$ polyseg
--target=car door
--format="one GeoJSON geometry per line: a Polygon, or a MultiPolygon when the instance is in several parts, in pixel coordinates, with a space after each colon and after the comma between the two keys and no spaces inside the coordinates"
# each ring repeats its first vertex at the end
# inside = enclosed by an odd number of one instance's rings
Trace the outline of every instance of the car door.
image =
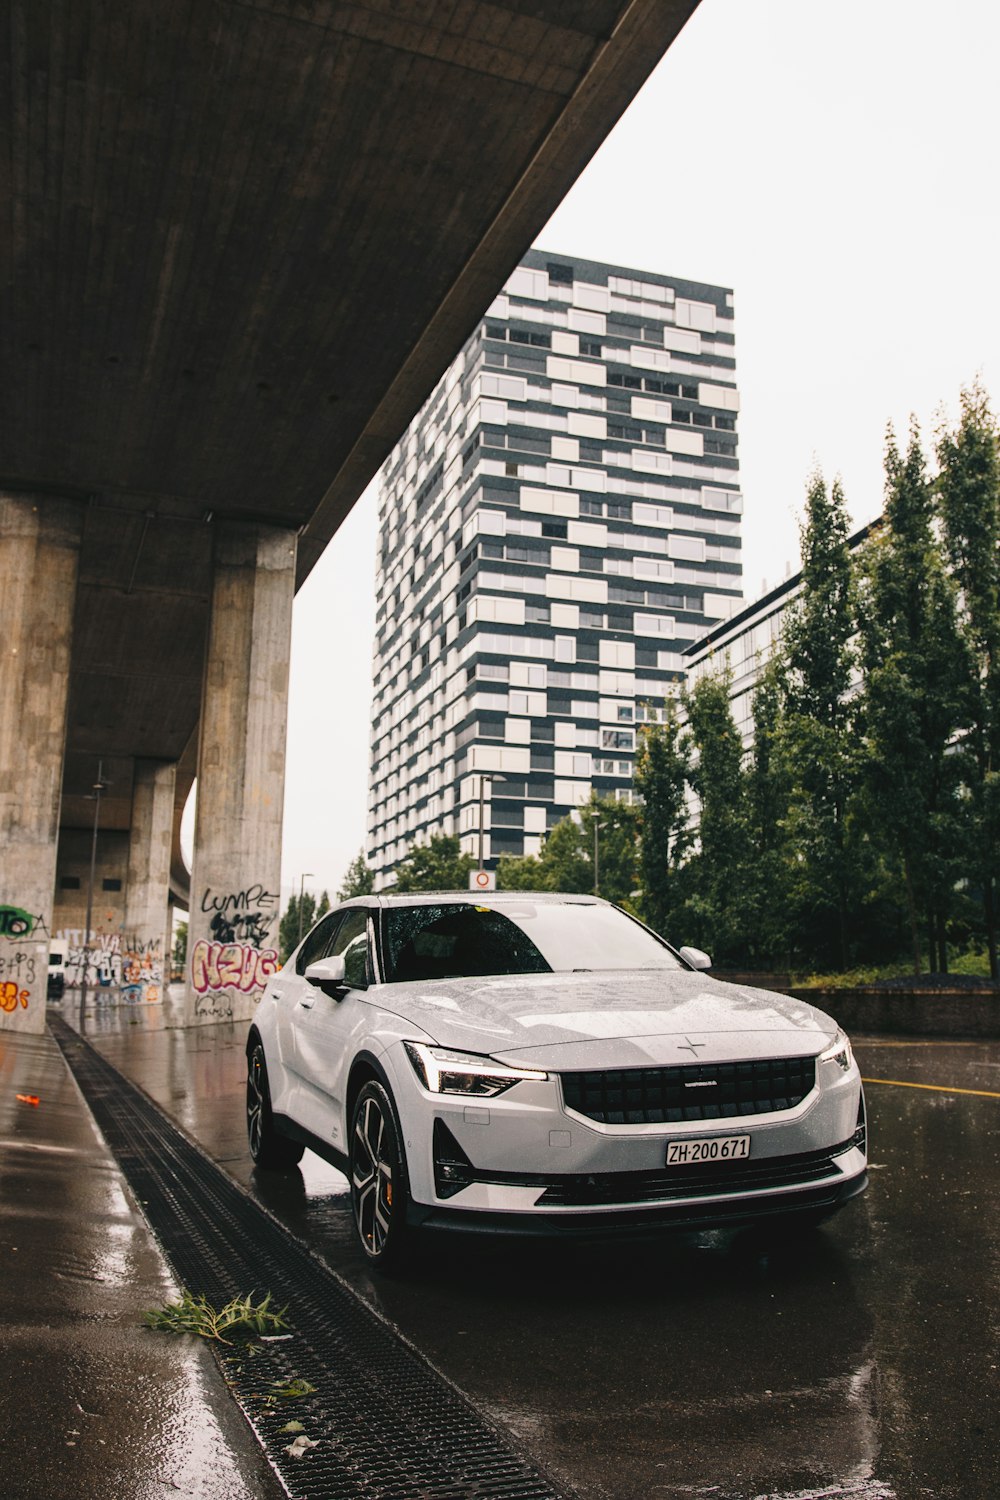
{"type": "Polygon", "coordinates": [[[361,1027],[364,996],[372,977],[370,911],[362,906],[344,911],[324,954],[312,954],[311,962],[320,957],[344,956],[346,990],[332,995],[303,979],[304,987],[296,1007],[295,1022],[296,1067],[302,1086],[300,1121],[306,1128],[343,1149],[341,1112],[354,1035],[361,1027]]]}
{"type": "MultiPolygon", "coordinates": [[[[306,965],[326,955],[341,920],[342,912],[336,911],[325,915],[309,933],[298,949],[294,959],[269,980],[268,992],[275,998],[279,1055],[294,1097],[299,1093],[296,1033],[301,1001],[311,1005],[315,991],[304,978],[306,965]]],[[[269,1071],[273,1074],[275,1069],[274,1060],[269,1058],[269,1071]]]]}

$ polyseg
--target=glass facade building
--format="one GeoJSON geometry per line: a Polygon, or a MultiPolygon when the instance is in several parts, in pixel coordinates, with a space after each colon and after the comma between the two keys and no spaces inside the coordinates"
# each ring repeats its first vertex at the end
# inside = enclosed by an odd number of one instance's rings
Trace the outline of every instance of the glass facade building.
{"type": "Polygon", "coordinates": [[[684,650],[741,606],[740,517],[733,298],[728,289],[534,250],[527,255],[382,467],[367,853],[379,890],[392,886],[394,867],[412,845],[439,833],[458,834],[464,849],[493,866],[501,854],[538,854],[545,832],[592,794],[630,799],[637,724],[660,713],[664,699],[684,677],[684,650]]]}

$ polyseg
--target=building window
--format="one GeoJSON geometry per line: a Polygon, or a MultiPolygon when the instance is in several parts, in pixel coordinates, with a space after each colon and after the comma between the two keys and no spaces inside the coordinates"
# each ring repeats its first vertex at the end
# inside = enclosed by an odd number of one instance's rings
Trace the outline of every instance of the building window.
{"type": "Polygon", "coordinates": [[[79,890],[81,886],[80,876],[66,875],[60,879],[60,888],[64,890],[79,890]]]}
{"type": "Polygon", "coordinates": [[[120,892],[122,888],[122,883],[120,879],[112,878],[104,878],[102,881],[102,890],[106,892],[120,892]]]}

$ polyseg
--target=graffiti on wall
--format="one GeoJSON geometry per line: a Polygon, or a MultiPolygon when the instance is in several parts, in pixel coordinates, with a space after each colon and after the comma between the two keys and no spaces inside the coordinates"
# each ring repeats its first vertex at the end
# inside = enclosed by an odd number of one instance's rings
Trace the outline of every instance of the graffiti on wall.
{"type": "Polygon", "coordinates": [[[33,914],[19,907],[10,905],[0,905],[0,939],[14,942],[33,935],[36,929],[46,936],[48,930],[42,916],[33,914]]]}
{"type": "Polygon", "coordinates": [[[207,889],[203,895],[201,905],[202,913],[211,914],[210,930],[215,941],[221,944],[239,943],[258,948],[266,944],[275,915],[279,898],[277,894],[268,892],[264,886],[258,883],[237,892],[220,894],[207,889]]]}
{"type": "Polygon", "coordinates": [[[38,948],[42,942],[47,942],[49,934],[44,916],[12,904],[0,904],[0,1012],[10,1014],[29,1007],[33,989],[44,965],[39,965],[38,948]]]}
{"type": "Polygon", "coordinates": [[[7,1013],[14,1012],[19,1005],[27,1010],[30,998],[30,991],[26,989],[20,989],[15,981],[0,981],[0,1010],[7,1013]]]}
{"type": "Polygon", "coordinates": [[[258,882],[237,891],[219,892],[207,887],[201,899],[201,912],[209,917],[209,936],[193,942],[189,963],[197,1017],[225,1019],[233,1016],[233,1001],[236,996],[259,996],[270,977],[279,968],[278,955],[271,943],[271,932],[278,914],[279,896],[258,882]]]}
{"type": "Polygon", "coordinates": [[[85,945],[85,934],[81,928],[57,932],[56,937],[66,943],[65,980],[68,987],[80,987],[86,981],[88,988],[103,989],[118,988],[120,1000],[129,1003],[156,1003],[163,998],[163,943],[154,940],[144,944],[133,936],[116,933],[92,933],[89,945],[85,945]]]}
{"type": "Polygon", "coordinates": [[[10,945],[0,950],[0,983],[26,986],[30,989],[35,983],[38,964],[36,953],[22,947],[10,945]]]}
{"type": "Polygon", "coordinates": [[[234,989],[245,994],[264,988],[268,980],[278,969],[278,953],[272,948],[261,949],[239,943],[220,943],[201,938],[194,945],[191,964],[192,984],[197,993],[204,994],[223,989],[234,989]]]}

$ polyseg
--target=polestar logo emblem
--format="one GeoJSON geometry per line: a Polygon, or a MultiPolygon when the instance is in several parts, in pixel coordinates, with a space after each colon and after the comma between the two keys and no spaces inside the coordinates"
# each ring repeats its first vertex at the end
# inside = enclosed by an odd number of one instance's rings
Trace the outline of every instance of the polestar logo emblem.
{"type": "Polygon", "coordinates": [[[679,1050],[687,1050],[691,1051],[693,1055],[697,1055],[697,1049],[703,1047],[708,1044],[700,1042],[692,1042],[689,1038],[685,1037],[685,1044],[679,1044],[679,1050]]]}

